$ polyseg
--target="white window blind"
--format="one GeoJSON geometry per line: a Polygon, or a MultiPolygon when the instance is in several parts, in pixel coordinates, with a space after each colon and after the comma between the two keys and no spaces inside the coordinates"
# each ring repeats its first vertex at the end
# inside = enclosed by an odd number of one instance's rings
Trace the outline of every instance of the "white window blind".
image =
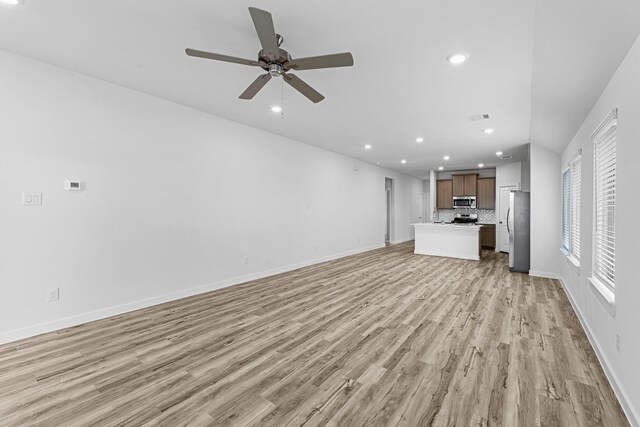
{"type": "Polygon", "coordinates": [[[569,252],[576,262],[579,262],[580,258],[580,241],[581,221],[580,217],[581,201],[581,156],[579,153],[570,164],[570,235],[569,252]]]}
{"type": "Polygon", "coordinates": [[[562,241],[561,246],[563,250],[569,254],[570,234],[570,170],[568,167],[562,174],[562,241]]]}
{"type": "Polygon", "coordinates": [[[594,224],[593,247],[593,277],[605,285],[613,292],[615,286],[615,216],[616,194],[616,153],[617,131],[617,110],[614,109],[592,136],[594,152],[594,224]]]}

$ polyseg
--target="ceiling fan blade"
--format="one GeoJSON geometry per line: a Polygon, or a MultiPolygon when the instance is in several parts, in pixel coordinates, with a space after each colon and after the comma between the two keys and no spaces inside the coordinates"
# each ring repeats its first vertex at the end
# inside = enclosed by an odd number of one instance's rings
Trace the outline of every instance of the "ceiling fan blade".
{"type": "Polygon", "coordinates": [[[324,96],[319,93],[318,92],[295,75],[283,73],[283,77],[286,82],[310,100],[315,103],[317,103],[323,100],[324,96]]]}
{"type": "Polygon", "coordinates": [[[253,98],[266,84],[270,80],[272,76],[268,73],[258,77],[239,97],[241,99],[249,100],[253,98]]]}
{"type": "Polygon", "coordinates": [[[353,66],[354,63],[352,55],[349,51],[345,53],[333,54],[328,55],[294,59],[284,64],[286,68],[296,70],[303,70],[327,68],[353,66]]]}
{"type": "Polygon", "coordinates": [[[274,27],[272,16],[269,12],[259,9],[253,7],[249,7],[249,11],[251,15],[254,25],[264,53],[274,59],[279,58],[279,50],[276,33],[274,27]]]}
{"type": "Polygon", "coordinates": [[[197,57],[216,60],[233,63],[244,65],[255,66],[263,66],[267,65],[261,62],[230,56],[208,52],[191,49],[188,47],[185,51],[188,56],[197,57]]]}

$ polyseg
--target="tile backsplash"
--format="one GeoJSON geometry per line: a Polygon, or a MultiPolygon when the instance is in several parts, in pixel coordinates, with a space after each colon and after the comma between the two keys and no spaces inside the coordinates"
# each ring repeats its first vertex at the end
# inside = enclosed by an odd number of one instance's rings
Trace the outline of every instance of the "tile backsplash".
{"type": "Polygon", "coordinates": [[[496,222],[496,210],[474,209],[438,209],[438,215],[437,217],[438,221],[443,219],[447,222],[452,221],[455,217],[457,213],[470,214],[478,214],[478,223],[495,224],[496,222]]]}

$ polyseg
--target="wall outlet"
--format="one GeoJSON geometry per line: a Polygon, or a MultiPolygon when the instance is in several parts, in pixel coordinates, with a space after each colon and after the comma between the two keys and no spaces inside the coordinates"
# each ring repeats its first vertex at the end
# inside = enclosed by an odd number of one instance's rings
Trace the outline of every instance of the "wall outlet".
{"type": "Polygon", "coordinates": [[[249,258],[248,256],[244,256],[242,259],[242,263],[245,265],[247,265],[249,262],[249,258]]]}
{"type": "Polygon", "coordinates": [[[317,253],[318,250],[318,248],[317,244],[314,248],[314,249],[317,253]]]}
{"type": "Polygon", "coordinates": [[[620,333],[617,333],[616,336],[616,348],[619,353],[621,349],[621,337],[620,333]]]}
{"type": "Polygon", "coordinates": [[[59,288],[54,288],[47,290],[46,296],[47,298],[47,302],[54,302],[59,300],[59,288]]]}

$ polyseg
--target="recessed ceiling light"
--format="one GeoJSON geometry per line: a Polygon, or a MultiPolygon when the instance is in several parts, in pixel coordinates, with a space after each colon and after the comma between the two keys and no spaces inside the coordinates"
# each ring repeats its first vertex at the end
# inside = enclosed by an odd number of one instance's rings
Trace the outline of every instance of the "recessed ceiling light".
{"type": "Polygon", "coordinates": [[[445,59],[450,63],[456,65],[461,64],[467,60],[468,56],[467,54],[459,52],[451,54],[445,59]]]}
{"type": "Polygon", "coordinates": [[[483,130],[483,133],[488,134],[490,134],[494,132],[494,129],[492,128],[488,128],[483,130]]]}
{"type": "Polygon", "coordinates": [[[23,3],[23,0],[0,0],[1,3],[9,5],[18,5],[23,3]]]}
{"type": "Polygon", "coordinates": [[[272,112],[277,113],[281,112],[282,110],[283,109],[279,106],[272,106],[271,109],[272,112]]]}
{"type": "Polygon", "coordinates": [[[376,162],[377,166],[378,165],[382,164],[380,162],[376,162]]]}
{"type": "Polygon", "coordinates": [[[424,140],[425,139],[421,137],[417,137],[419,138],[416,138],[416,142],[419,143],[423,142],[424,140]]]}
{"type": "Polygon", "coordinates": [[[479,164],[478,165],[479,168],[483,168],[484,166],[485,165],[481,163],[479,164]]]}
{"type": "Polygon", "coordinates": [[[364,148],[368,150],[372,148],[372,145],[368,144],[367,144],[363,146],[365,147],[364,148]]]}
{"type": "Polygon", "coordinates": [[[401,161],[402,164],[406,164],[407,162],[407,160],[403,159],[401,161]]]}
{"type": "Polygon", "coordinates": [[[448,155],[446,155],[442,158],[446,161],[448,161],[450,158],[450,156],[448,155]]]}
{"type": "Polygon", "coordinates": [[[443,166],[439,166],[438,169],[438,170],[442,170],[441,171],[445,168],[443,166]]]}
{"type": "Polygon", "coordinates": [[[503,152],[501,151],[497,151],[496,154],[498,156],[502,156],[503,152]]]}

